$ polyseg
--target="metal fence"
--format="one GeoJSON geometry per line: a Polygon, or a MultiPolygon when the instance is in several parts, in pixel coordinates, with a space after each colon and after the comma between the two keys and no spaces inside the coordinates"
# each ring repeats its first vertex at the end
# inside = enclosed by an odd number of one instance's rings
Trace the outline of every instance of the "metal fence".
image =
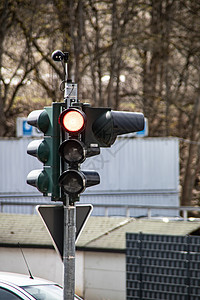
{"type": "Polygon", "coordinates": [[[194,236],[174,236],[160,235],[140,234],[127,233],[126,238],[127,253],[126,256],[126,271],[127,277],[126,282],[127,300],[131,300],[135,299],[142,300],[200,300],[200,237],[194,236]]]}
{"type": "MultiPolygon", "coordinates": [[[[102,216],[119,216],[132,217],[135,211],[139,210],[142,214],[142,218],[143,217],[150,219],[153,217],[166,217],[175,216],[179,218],[182,215],[183,220],[188,220],[188,214],[191,212],[195,212],[197,216],[200,216],[200,207],[194,207],[176,206],[178,207],[170,206],[163,206],[151,205],[153,206],[147,205],[139,205],[123,204],[123,203],[119,205],[115,204],[105,203],[99,204],[93,202],[92,204],[94,207],[92,215],[97,216],[101,215],[102,216]]],[[[56,204],[48,200],[48,198],[32,195],[32,197],[24,195],[24,198],[20,195],[15,195],[15,198],[9,196],[4,195],[1,197],[0,195],[0,213],[13,213],[32,214],[36,213],[35,209],[36,205],[43,205],[41,204],[49,205],[56,204]]]]}
{"type": "MultiPolygon", "coordinates": [[[[154,217],[158,216],[169,217],[178,217],[179,213],[178,204],[175,198],[177,197],[175,193],[146,193],[146,194],[130,192],[103,192],[95,193],[85,193],[81,196],[80,203],[85,204],[91,203],[94,206],[93,215],[100,216],[116,216],[139,217],[154,217]],[[158,198],[163,199],[163,201],[159,203],[158,198]],[[166,200],[164,204],[164,198],[166,200]]],[[[49,197],[42,197],[41,194],[22,194],[0,194],[0,212],[9,213],[25,213],[27,214],[34,213],[34,206],[41,204],[56,204],[53,202],[51,202],[49,197]]]]}

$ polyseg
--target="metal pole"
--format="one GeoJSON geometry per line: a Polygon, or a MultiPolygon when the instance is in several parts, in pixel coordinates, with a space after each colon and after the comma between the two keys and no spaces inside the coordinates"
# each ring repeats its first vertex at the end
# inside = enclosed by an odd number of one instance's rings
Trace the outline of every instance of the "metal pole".
{"type": "Polygon", "coordinates": [[[63,253],[64,275],[64,281],[63,300],[72,300],[74,299],[75,289],[75,245],[76,223],[76,219],[75,221],[76,213],[76,207],[69,204],[69,200],[67,198],[66,205],[64,205],[64,246],[63,253]]]}
{"type": "MultiPolygon", "coordinates": [[[[75,204],[71,205],[68,197],[66,194],[66,203],[63,203],[64,209],[64,226],[63,249],[63,259],[64,269],[63,296],[63,300],[74,300],[75,288],[75,248],[76,226],[76,208],[75,204]]],[[[68,53],[65,53],[65,85],[64,98],[67,108],[71,105],[69,96],[68,79],[68,68],[67,64],[68,60],[68,53]]],[[[67,136],[64,138],[68,138],[67,136]]]]}

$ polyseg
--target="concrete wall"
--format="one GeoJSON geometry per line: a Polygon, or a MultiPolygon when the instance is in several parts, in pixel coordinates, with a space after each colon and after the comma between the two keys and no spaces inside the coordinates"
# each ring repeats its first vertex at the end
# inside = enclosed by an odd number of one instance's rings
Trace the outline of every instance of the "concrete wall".
{"type": "MultiPolygon", "coordinates": [[[[33,275],[34,276],[44,278],[62,284],[63,272],[63,267],[62,262],[60,258],[54,249],[45,249],[23,248],[23,252],[28,263],[30,269],[33,275]]],[[[27,268],[20,249],[16,248],[0,247],[0,271],[17,272],[17,273],[28,274],[27,268]]]]}
{"type": "Polygon", "coordinates": [[[102,253],[94,252],[85,252],[85,269],[84,267],[85,276],[84,299],[89,300],[126,300],[126,284],[125,255],[121,254],[101,252],[102,253]]]}
{"type": "MultiPolygon", "coordinates": [[[[27,261],[33,276],[40,277],[52,281],[59,283],[61,285],[63,285],[63,264],[61,259],[54,249],[23,248],[23,252],[27,261]]],[[[0,247],[0,271],[13,272],[25,274],[29,274],[20,249],[16,248],[0,247]]],[[[84,294],[84,252],[76,252],[76,288],[76,292],[79,296],[84,294]]]]}

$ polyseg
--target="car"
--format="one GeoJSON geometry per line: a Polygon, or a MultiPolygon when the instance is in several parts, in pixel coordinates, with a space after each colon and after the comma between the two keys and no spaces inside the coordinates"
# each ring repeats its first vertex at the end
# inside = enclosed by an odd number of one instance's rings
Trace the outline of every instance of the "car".
{"type": "MultiPolygon", "coordinates": [[[[44,279],[33,277],[27,275],[15,273],[5,272],[0,272],[0,299],[5,300],[63,300],[63,289],[60,285],[50,281],[44,279]]],[[[79,296],[75,295],[74,300],[83,300],[79,296]]]]}

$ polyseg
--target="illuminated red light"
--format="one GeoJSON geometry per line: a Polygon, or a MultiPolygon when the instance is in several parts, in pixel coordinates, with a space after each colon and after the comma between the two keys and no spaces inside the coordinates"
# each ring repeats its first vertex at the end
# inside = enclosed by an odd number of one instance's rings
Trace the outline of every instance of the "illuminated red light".
{"type": "Polygon", "coordinates": [[[76,109],[68,109],[64,111],[60,114],[59,121],[60,124],[64,129],[65,130],[70,133],[79,133],[83,130],[85,126],[85,122],[86,118],[84,113],[83,112],[76,109]]]}

